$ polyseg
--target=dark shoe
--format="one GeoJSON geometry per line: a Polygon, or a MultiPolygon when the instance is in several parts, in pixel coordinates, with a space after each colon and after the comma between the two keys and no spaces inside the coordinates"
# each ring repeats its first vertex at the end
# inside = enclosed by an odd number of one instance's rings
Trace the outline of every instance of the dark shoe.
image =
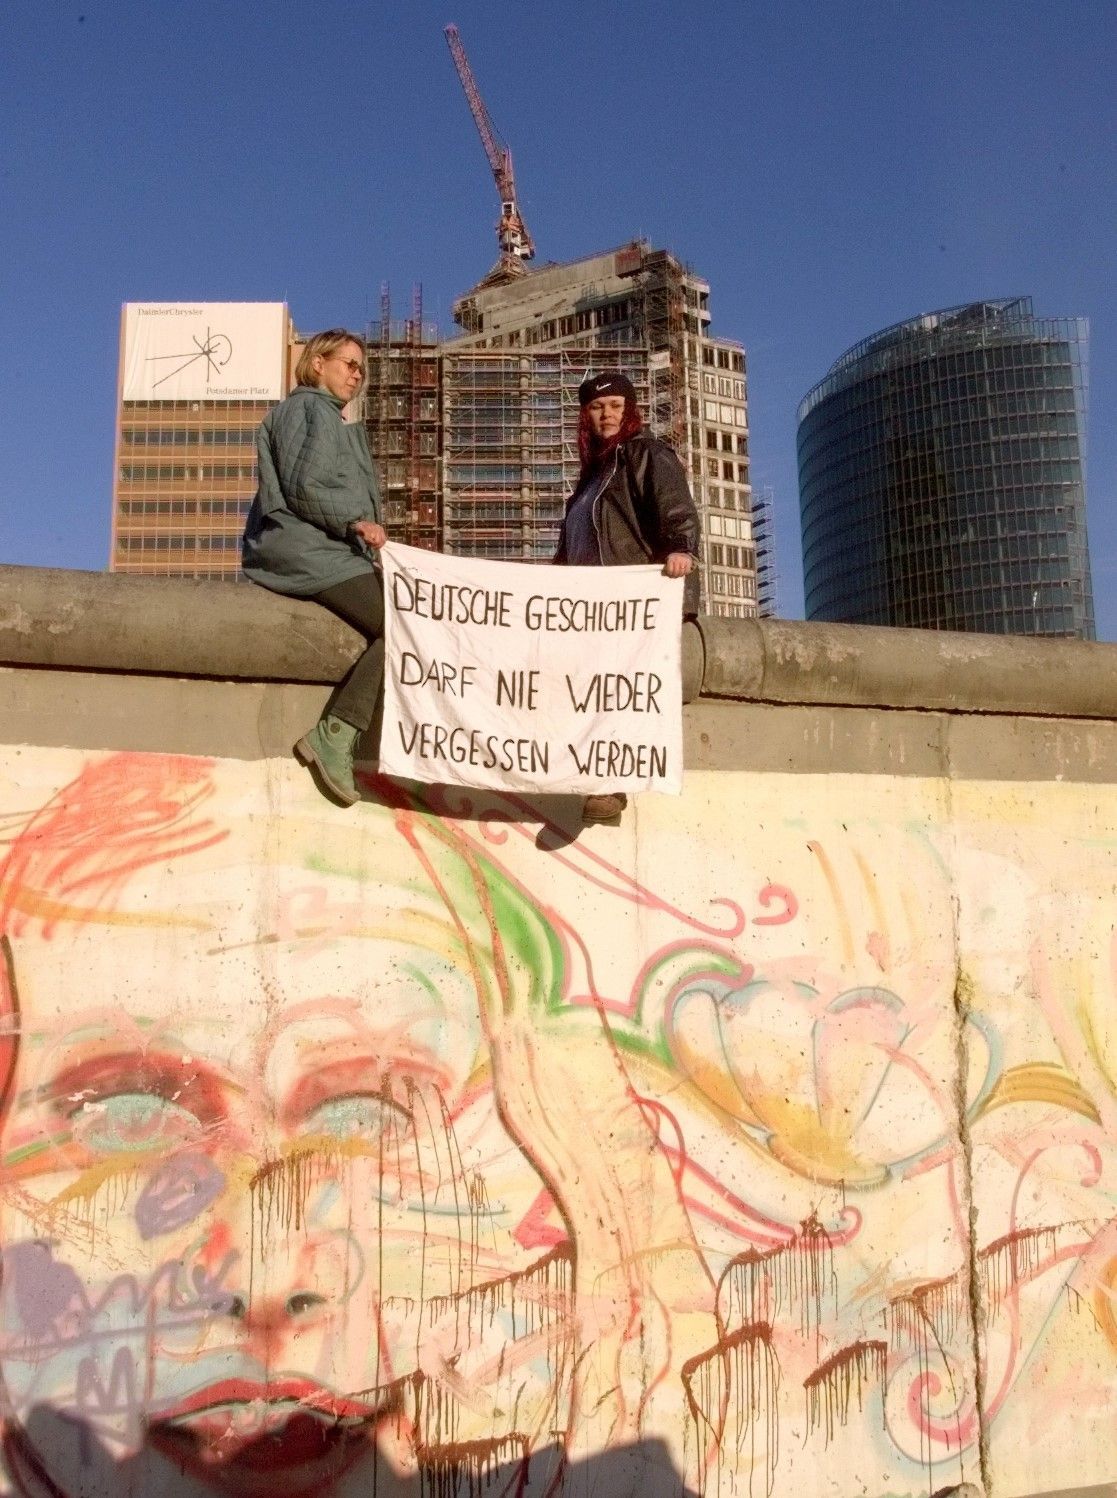
{"type": "Polygon", "coordinates": [[[328,714],[306,735],[294,745],[295,756],[311,770],[323,792],[345,807],[351,806],[361,799],[353,771],[353,753],[359,730],[338,718],[328,714]]]}
{"type": "Polygon", "coordinates": [[[623,793],[608,793],[596,795],[591,795],[584,798],[582,812],[582,823],[587,826],[596,824],[619,825],[623,811],[627,806],[627,796],[623,793]]]}

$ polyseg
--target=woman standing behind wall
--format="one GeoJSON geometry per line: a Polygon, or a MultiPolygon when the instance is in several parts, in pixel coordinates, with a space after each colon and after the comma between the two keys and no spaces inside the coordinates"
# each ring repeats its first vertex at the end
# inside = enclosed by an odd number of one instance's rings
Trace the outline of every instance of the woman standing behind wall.
{"type": "MultiPolygon", "coordinates": [[[[620,371],[607,371],[583,381],[579,389],[580,414],[578,436],[581,469],[576,490],[568,501],[555,561],[557,565],[602,566],[662,563],[666,576],[685,579],[684,614],[697,613],[699,520],[684,470],[672,448],[645,431],[632,384],[620,371]]],[[[583,823],[617,823],[627,803],[626,794],[617,792],[586,797],[583,804],[583,823]]]]}
{"type": "Polygon", "coordinates": [[[263,420],[257,439],[259,488],[248,516],[242,546],[242,567],[247,578],[278,593],[315,600],[364,634],[369,643],[318,724],[295,745],[295,755],[311,769],[324,792],[346,807],[361,799],[352,770],[357,735],[371,726],[382,698],[384,601],[380,573],[370,554],[386,543],[378,485],[364,425],[342,421],[342,409],[358,393],[365,375],[364,339],[341,328],[311,336],[296,365],[297,388],[263,420]]]}

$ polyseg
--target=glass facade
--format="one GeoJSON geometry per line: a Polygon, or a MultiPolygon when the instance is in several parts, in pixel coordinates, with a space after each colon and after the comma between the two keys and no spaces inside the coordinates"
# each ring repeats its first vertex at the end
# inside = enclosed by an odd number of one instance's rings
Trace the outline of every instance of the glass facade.
{"type": "Polygon", "coordinates": [[[976,303],[917,317],[875,335],[850,349],[804,399],[798,412],[798,455],[806,615],[807,619],[1011,634],[1095,638],[1086,526],[1084,475],[1086,327],[1082,319],[1037,319],[1028,298],[976,303]]]}

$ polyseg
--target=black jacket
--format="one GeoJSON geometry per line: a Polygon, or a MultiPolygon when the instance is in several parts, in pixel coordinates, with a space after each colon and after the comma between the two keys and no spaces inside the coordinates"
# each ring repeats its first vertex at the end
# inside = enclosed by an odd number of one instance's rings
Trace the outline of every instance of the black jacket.
{"type": "MultiPolygon", "coordinates": [[[[684,468],[672,448],[661,440],[642,432],[616,447],[611,459],[612,473],[594,503],[594,522],[603,566],[664,562],[671,552],[683,552],[698,558],[700,526],[684,468]]],[[[699,598],[699,574],[696,566],[685,579],[684,614],[697,613],[699,598]]],[[[554,562],[560,565],[566,562],[565,520],[554,562]]],[[[580,489],[567,500],[567,512],[580,489]]]]}

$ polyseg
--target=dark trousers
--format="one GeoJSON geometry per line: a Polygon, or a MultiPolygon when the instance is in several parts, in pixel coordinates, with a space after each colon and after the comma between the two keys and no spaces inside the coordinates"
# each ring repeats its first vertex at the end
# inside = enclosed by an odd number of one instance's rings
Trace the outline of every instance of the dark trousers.
{"type": "MultiPolygon", "coordinates": [[[[384,661],[384,600],[382,580],[379,571],[371,572],[345,581],[313,595],[314,601],[324,606],[364,635],[369,644],[331,700],[329,712],[363,732],[379,718],[383,699],[384,661]]],[[[375,741],[379,741],[379,721],[376,721],[375,741]]]]}

